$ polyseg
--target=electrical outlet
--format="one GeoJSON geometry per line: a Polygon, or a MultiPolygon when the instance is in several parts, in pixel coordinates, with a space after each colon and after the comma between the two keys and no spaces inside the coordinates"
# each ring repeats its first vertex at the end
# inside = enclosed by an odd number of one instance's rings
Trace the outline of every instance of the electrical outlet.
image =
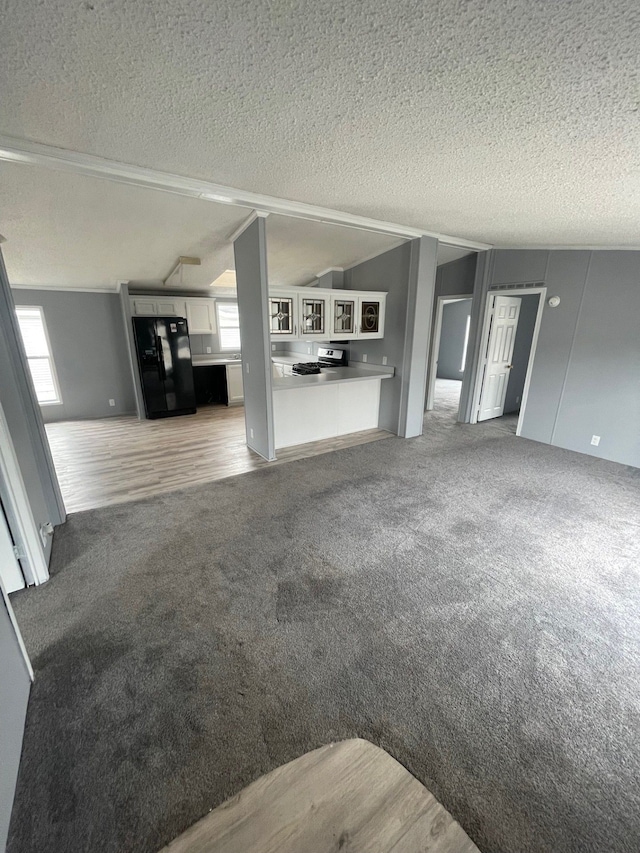
{"type": "Polygon", "coordinates": [[[109,399],[109,406],[111,407],[115,407],[116,403],[115,399],[109,399]]]}
{"type": "Polygon", "coordinates": [[[250,369],[249,364],[250,363],[246,362],[246,373],[248,374],[250,373],[250,369]]]}
{"type": "Polygon", "coordinates": [[[516,404],[520,403],[520,398],[521,400],[520,396],[517,396],[515,400],[516,404]]]}
{"type": "Polygon", "coordinates": [[[368,358],[367,354],[363,354],[362,359],[363,362],[366,363],[368,359],[368,358]]]}
{"type": "Polygon", "coordinates": [[[206,352],[207,354],[211,354],[212,350],[212,348],[210,347],[206,347],[206,352]]]}
{"type": "Polygon", "coordinates": [[[388,360],[387,356],[383,356],[382,361],[382,365],[387,365],[388,361],[388,360]]]}
{"type": "Polygon", "coordinates": [[[272,351],[276,351],[276,344],[273,344],[271,345],[272,351]]]}
{"type": "Polygon", "coordinates": [[[250,436],[253,440],[254,436],[254,429],[252,428],[250,428],[250,436]]]}
{"type": "Polygon", "coordinates": [[[312,350],[310,346],[308,347],[307,348],[307,354],[311,354],[312,350]]]}
{"type": "Polygon", "coordinates": [[[591,441],[591,445],[596,446],[598,446],[600,442],[601,437],[597,435],[593,435],[591,441]]]}

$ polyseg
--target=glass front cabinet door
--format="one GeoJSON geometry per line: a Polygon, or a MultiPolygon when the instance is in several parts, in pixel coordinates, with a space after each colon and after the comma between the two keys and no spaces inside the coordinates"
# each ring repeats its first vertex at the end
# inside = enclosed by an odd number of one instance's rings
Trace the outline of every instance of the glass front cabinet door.
{"type": "Polygon", "coordinates": [[[356,301],[342,296],[333,296],[331,300],[331,307],[332,321],[331,338],[339,340],[355,336],[356,301]]]}
{"type": "Polygon", "coordinates": [[[294,302],[293,298],[283,296],[269,297],[270,319],[270,330],[272,336],[294,336],[294,323],[293,308],[294,302]]]}
{"type": "Polygon", "coordinates": [[[310,297],[305,296],[301,297],[300,308],[300,334],[302,337],[309,336],[325,335],[326,331],[326,305],[327,301],[325,297],[310,297]]]}
{"type": "Polygon", "coordinates": [[[370,297],[364,296],[358,298],[358,326],[357,333],[359,338],[382,338],[384,334],[385,297],[378,294],[370,297]]]}

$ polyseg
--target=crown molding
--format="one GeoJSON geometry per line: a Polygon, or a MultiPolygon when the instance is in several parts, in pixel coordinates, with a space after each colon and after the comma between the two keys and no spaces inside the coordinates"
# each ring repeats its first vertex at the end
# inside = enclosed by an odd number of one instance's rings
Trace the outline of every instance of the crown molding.
{"type": "Polygon", "coordinates": [[[261,194],[139,166],[124,163],[31,141],[0,135],[0,160],[46,167],[92,177],[104,178],[123,183],[170,192],[203,200],[249,208],[260,214],[277,214],[348,227],[410,239],[429,236],[449,245],[476,250],[490,249],[492,245],[454,236],[370,218],[322,207],[261,194]]]}
{"type": "Polygon", "coordinates": [[[336,266],[332,266],[325,269],[320,272],[316,273],[316,278],[319,278],[324,275],[330,272],[336,271],[337,272],[343,272],[345,268],[336,266]]]}
{"type": "Polygon", "coordinates": [[[111,287],[80,287],[56,285],[44,284],[27,284],[13,283],[10,285],[12,290],[29,290],[52,291],[84,293],[109,293],[111,294],[118,293],[120,289],[120,282],[111,287]]]}
{"type": "Polygon", "coordinates": [[[636,245],[613,245],[591,244],[582,245],[578,244],[556,245],[526,244],[528,245],[497,245],[490,247],[496,250],[504,250],[522,251],[526,250],[547,251],[640,251],[640,244],[636,245]]]}
{"type": "Polygon", "coordinates": [[[262,211],[253,210],[246,219],[241,222],[239,226],[232,231],[227,238],[229,242],[234,243],[255,220],[259,218],[267,218],[269,214],[262,211]]]}

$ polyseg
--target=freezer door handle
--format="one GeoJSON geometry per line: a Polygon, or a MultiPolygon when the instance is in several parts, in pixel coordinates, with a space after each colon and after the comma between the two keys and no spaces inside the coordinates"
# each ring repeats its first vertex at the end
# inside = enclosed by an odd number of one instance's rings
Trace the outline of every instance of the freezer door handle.
{"type": "Polygon", "coordinates": [[[163,380],[166,379],[166,371],[164,363],[164,356],[163,345],[161,336],[158,335],[156,338],[156,343],[158,354],[158,361],[160,376],[163,380]]]}

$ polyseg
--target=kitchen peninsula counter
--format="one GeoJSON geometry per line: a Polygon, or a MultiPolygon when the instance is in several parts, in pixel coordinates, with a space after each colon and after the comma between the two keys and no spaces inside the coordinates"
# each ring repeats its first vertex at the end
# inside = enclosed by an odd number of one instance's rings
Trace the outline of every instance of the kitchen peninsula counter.
{"type": "Polygon", "coordinates": [[[276,449],[377,428],[379,421],[380,393],[382,381],[393,377],[395,369],[387,367],[358,365],[354,366],[323,368],[320,374],[276,376],[272,379],[275,435],[276,449]]]}
{"type": "Polygon", "coordinates": [[[321,374],[295,375],[273,378],[272,385],[274,391],[285,390],[297,388],[339,383],[390,379],[394,375],[393,367],[382,372],[377,368],[345,366],[346,367],[323,368],[321,374]]]}

